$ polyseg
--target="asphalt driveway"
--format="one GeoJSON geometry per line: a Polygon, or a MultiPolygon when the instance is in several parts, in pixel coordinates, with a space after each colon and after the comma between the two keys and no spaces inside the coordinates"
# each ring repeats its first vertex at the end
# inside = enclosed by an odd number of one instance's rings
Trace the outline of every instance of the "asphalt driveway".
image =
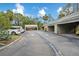
{"type": "Polygon", "coordinates": [[[46,45],[46,43],[36,32],[38,31],[27,31],[29,32],[25,32],[22,36],[23,36],[22,39],[15,43],[14,43],[8,47],[0,51],[0,55],[3,56],[51,56],[55,55],[52,49],[52,48],[49,47],[47,43],[46,45]]]}
{"type": "Polygon", "coordinates": [[[56,56],[56,52],[53,46],[52,48],[50,45],[50,43],[54,46],[55,46],[56,49],[59,54],[59,52],[64,56],[79,56],[79,39],[77,38],[78,39],[71,37],[67,36],[69,37],[65,36],[57,35],[51,32],[37,31],[27,31],[23,34],[22,35],[22,39],[21,39],[18,41],[14,43],[8,47],[2,50],[0,50],[0,56],[56,56]]]}

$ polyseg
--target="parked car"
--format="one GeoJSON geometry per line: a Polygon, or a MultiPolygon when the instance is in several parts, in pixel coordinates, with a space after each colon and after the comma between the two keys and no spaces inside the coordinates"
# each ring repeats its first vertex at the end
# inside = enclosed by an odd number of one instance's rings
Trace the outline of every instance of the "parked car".
{"type": "Polygon", "coordinates": [[[20,29],[21,33],[24,33],[25,31],[20,25],[20,29]]]}
{"type": "Polygon", "coordinates": [[[24,32],[24,29],[20,26],[13,26],[8,30],[9,34],[14,34],[12,35],[19,34],[20,34],[24,32]]]}
{"type": "Polygon", "coordinates": [[[9,32],[6,30],[0,30],[0,40],[9,39],[10,37],[9,32]]]}

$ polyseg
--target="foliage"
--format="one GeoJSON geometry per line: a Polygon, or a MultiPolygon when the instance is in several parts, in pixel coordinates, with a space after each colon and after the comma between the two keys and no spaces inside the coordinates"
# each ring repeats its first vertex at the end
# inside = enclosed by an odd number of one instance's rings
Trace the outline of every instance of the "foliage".
{"type": "Polygon", "coordinates": [[[9,35],[8,31],[2,29],[1,31],[0,29],[0,40],[9,39],[10,39],[10,35],[9,35]]]}
{"type": "Polygon", "coordinates": [[[73,13],[73,8],[71,7],[72,5],[73,4],[69,3],[65,5],[60,12],[58,18],[61,18],[65,16],[69,15],[73,13]]]}
{"type": "Polygon", "coordinates": [[[8,17],[2,12],[0,12],[0,28],[2,28],[6,29],[10,28],[10,22],[8,17]]]}
{"type": "Polygon", "coordinates": [[[43,15],[43,20],[48,20],[49,17],[46,15],[44,17],[43,15]]]}
{"type": "Polygon", "coordinates": [[[13,12],[11,10],[7,10],[6,15],[9,19],[10,21],[13,20],[13,12]]]}
{"type": "Polygon", "coordinates": [[[60,13],[58,17],[59,18],[61,18],[65,16],[65,14],[64,13],[60,13]]]}
{"type": "Polygon", "coordinates": [[[43,23],[39,22],[38,22],[37,23],[39,31],[42,27],[43,25],[43,23]]]}
{"type": "MultiPolygon", "coordinates": [[[[34,18],[26,16],[25,16],[19,13],[14,13],[10,10],[6,10],[8,11],[6,13],[2,12],[0,12],[0,28],[9,29],[11,25],[15,25],[22,26],[24,29],[25,25],[29,25],[32,24],[30,25],[37,24],[38,24],[39,28],[41,25],[41,23],[36,21],[37,19],[38,18],[34,18]],[[15,22],[13,24],[12,21],[13,21],[15,20],[15,22]]],[[[48,19],[47,16],[44,16],[44,20],[47,20],[48,19]]]]}

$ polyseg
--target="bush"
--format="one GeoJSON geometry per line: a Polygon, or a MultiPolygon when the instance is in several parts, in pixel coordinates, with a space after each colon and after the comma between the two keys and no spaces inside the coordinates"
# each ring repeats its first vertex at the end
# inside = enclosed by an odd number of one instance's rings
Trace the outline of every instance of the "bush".
{"type": "Polygon", "coordinates": [[[8,31],[6,30],[0,30],[0,40],[5,40],[10,39],[10,36],[8,31]]]}

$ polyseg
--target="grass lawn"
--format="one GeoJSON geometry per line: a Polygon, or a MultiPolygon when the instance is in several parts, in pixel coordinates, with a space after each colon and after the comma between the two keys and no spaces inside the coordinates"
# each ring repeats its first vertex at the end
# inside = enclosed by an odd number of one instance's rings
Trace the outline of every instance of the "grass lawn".
{"type": "Polygon", "coordinates": [[[6,45],[12,42],[20,37],[20,35],[11,35],[11,39],[1,40],[0,41],[0,45],[6,45]]]}

